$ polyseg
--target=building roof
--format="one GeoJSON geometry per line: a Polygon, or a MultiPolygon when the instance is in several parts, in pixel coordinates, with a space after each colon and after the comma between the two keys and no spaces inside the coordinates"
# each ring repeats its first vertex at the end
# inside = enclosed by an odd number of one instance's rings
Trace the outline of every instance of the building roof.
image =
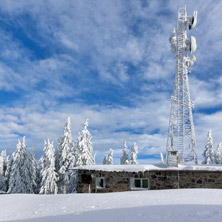
{"type": "Polygon", "coordinates": [[[73,169],[80,170],[86,170],[97,171],[116,172],[136,172],[155,171],[166,171],[173,170],[188,171],[192,170],[199,171],[222,171],[222,165],[180,165],[177,167],[173,167],[167,168],[166,165],[162,164],[156,164],[154,165],[89,165],[76,167],[73,169]]]}

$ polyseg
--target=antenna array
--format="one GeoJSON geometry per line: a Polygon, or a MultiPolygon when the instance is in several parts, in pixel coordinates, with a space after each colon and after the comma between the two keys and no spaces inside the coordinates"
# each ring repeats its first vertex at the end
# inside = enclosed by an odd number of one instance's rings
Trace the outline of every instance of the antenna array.
{"type": "Polygon", "coordinates": [[[181,163],[189,162],[193,162],[197,164],[196,144],[194,128],[192,113],[193,104],[191,103],[189,87],[188,76],[188,69],[193,65],[196,60],[196,56],[188,57],[188,52],[194,53],[197,47],[195,37],[191,36],[189,39],[187,36],[187,28],[191,29],[195,27],[197,22],[197,11],[194,11],[193,16],[187,16],[186,7],[178,9],[178,16],[177,29],[173,28],[172,35],[170,38],[171,48],[171,52],[176,54],[176,71],[174,89],[173,95],[171,98],[171,109],[170,116],[168,137],[167,141],[166,154],[168,158],[168,151],[177,150],[179,151],[180,159],[181,163]]]}

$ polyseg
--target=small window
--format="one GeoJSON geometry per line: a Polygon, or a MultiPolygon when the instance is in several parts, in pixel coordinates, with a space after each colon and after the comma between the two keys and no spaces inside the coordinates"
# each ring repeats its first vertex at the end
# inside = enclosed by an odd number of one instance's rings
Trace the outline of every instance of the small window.
{"type": "Polygon", "coordinates": [[[100,189],[105,188],[105,181],[104,177],[97,177],[96,180],[96,188],[100,189]]]}
{"type": "Polygon", "coordinates": [[[142,187],[144,188],[148,188],[148,179],[143,179],[142,182],[142,187]]]}
{"type": "Polygon", "coordinates": [[[85,184],[91,184],[92,180],[91,175],[83,174],[82,177],[82,183],[85,184]]]}
{"type": "Polygon", "coordinates": [[[139,179],[135,179],[134,182],[134,186],[138,188],[142,187],[141,186],[141,180],[139,179]]]}
{"type": "Polygon", "coordinates": [[[149,179],[147,178],[131,178],[131,189],[149,189],[149,179]]]}

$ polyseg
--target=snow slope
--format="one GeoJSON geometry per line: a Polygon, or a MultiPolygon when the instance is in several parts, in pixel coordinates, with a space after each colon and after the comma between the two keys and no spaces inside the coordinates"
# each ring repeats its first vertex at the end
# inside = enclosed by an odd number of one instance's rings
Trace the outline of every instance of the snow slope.
{"type": "Polygon", "coordinates": [[[0,195],[0,221],[18,221],[55,222],[64,221],[99,222],[124,221],[129,222],[142,221],[157,222],[168,221],[172,222],[209,221],[222,221],[222,190],[218,189],[183,189],[179,190],[175,190],[143,191],[100,194],[78,194],[56,195],[34,195],[22,194],[0,195]]]}

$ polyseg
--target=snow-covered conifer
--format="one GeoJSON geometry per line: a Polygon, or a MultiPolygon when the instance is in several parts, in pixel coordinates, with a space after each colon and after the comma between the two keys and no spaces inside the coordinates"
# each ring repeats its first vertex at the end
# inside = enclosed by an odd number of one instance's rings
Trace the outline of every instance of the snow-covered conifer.
{"type": "Polygon", "coordinates": [[[37,171],[37,189],[39,194],[40,191],[42,178],[42,174],[41,173],[44,168],[45,168],[46,164],[47,158],[45,150],[48,148],[48,144],[46,140],[44,139],[43,153],[44,154],[40,157],[38,166],[37,171]]]}
{"type": "Polygon", "coordinates": [[[133,146],[131,148],[130,153],[131,155],[130,164],[138,164],[137,160],[138,146],[137,147],[136,142],[134,142],[133,146]]]}
{"type": "Polygon", "coordinates": [[[222,163],[221,154],[222,143],[219,143],[215,152],[215,163],[217,164],[221,164],[222,163]]]}
{"type": "Polygon", "coordinates": [[[37,166],[36,161],[34,155],[34,147],[33,147],[30,152],[28,157],[29,163],[29,169],[30,177],[31,187],[32,193],[36,193],[38,192],[37,187],[37,166]]]}
{"type": "Polygon", "coordinates": [[[4,150],[1,152],[0,159],[0,175],[1,173],[4,177],[5,176],[6,168],[7,168],[8,158],[6,154],[6,150],[4,150]]]}
{"type": "Polygon", "coordinates": [[[6,150],[4,150],[1,152],[0,159],[0,190],[5,191],[6,191],[6,179],[5,174],[6,170],[7,162],[6,150]]]}
{"type": "Polygon", "coordinates": [[[57,183],[56,183],[58,179],[57,174],[55,170],[55,160],[54,151],[53,142],[50,142],[48,138],[48,140],[46,144],[45,142],[44,149],[44,153],[42,158],[42,162],[45,164],[42,164],[42,168],[41,172],[42,178],[40,192],[40,194],[57,194],[58,189],[57,187],[57,183]]]}
{"type": "Polygon", "coordinates": [[[29,168],[28,170],[29,164],[27,163],[29,163],[26,152],[25,137],[23,137],[22,141],[20,140],[18,140],[17,148],[16,151],[11,169],[9,182],[9,186],[8,193],[30,193],[32,192],[30,184],[31,183],[30,179],[29,168]]]}
{"type": "Polygon", "coordinates": [[[202,163],[205,164],[213,164],[214,162],[213,146],[213,142],[212,133],[210,129],[207,136],[207,144],[205,146],[205,150],[203,154],[204,160],[202,163]]]}
{"type": "Polygon", "coordinates": [[[5,171],[6,185],[6,190],[8,190],[9,186],[9,182],[11,171],[12,166],[14,161],[15,156],[15,152],[14,151],[11,155],[11,157],[8,162],[7,164],[6,173],[5,171]]]}
{"type": "Polygon", "coordinates": [[[105,155],[103,161],[103,165],[112,165],[113,163],[113,151],[114,150],[110,149],[108,155],[105,155]]]}
{"type": "Polygon", "coordinates": [[[110,149],[108,154],[107,157],[107,165],[112,165],[113,163],[113,151],[114,150],[110,149]]]}
{"type": "Polygon", "coordinates": [[[107,155],[104,155],[103,164],[103,165],[107,165],[107,155]]]}
{"type": "Polygon", "coordinates": [[[129,164],[129,157],[128,153],[129,151],[125,140],[124,145],[123,154],[120,160],[120,164],[124,165],[129,164]]]}
{"type": "Polygon", "coordinates": [[[94,158],[92,153],[93,151],[93,146],[91,140],[92,137],[89,131],[88,130],[88,118],[84,124],[84,128],[81,133],[79,133],[77,145],[78,151],[77,161],[76,164],[77,166],[88,165],[94,165],[95,163],[95,158],[94,158]]]}
{"type": "Polygon", "coordinates": [[[0,174],[3,175],[4,173],[4,158],[3,160],[2,156],[0,156],[0,174]]]}
{"type": "Polygon", "coordinates": [[[65,193],[69,192],[68,191],[70,177],[70,173],[69,169],[75,165],[75,159],[74,155],[71,151],[72,144],[73,144],[71,132],[71,124],[70,117],[68,117],[67,122],[65,125],[64,129],[64,133],[62,137],[59,139],[57,148],[56,157],[56,168],[59,175],[59,179],[58,184],[60,192],[65,193]]]}
{"type": "Polygon", "coordinates": [[[72,144],[71,150],[68,156],[69,161],[69,165],[68,172],[69,176],[68,191],[70,193],[76,192],[76,180],[77,174],[75,170],[73,170],[76,165],[76,145],[74,141],[72,144]]]}
{"type": "Polygon", "coordinates": [[[162,153],[160,153],[160,163],[163,164],[164,164],[164,158],[162,153]]]}

